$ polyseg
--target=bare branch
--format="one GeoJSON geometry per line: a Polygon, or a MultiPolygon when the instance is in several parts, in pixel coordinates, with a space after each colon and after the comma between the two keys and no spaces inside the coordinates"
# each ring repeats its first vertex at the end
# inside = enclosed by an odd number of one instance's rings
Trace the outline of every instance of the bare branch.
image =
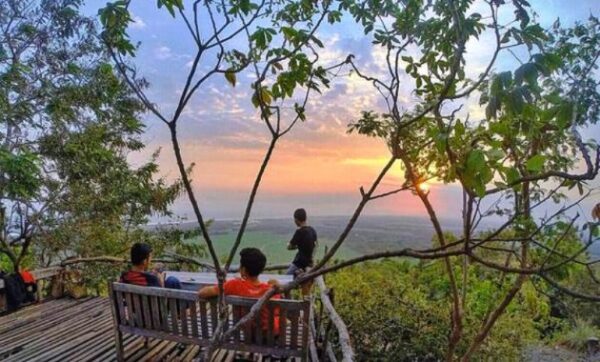
{"type": "Polygon", "coordinates": [[[352,347],[349,333],[345,324],[342,319],[336,311],[327,293],[327,289],[321,275],[315,279],[318,287],[319,287],[321,295],[321,301],[325,309],[329,315],[330,320],[334,323],[338,331],[339,337],[340,348],[342,351],[343,357],[342,361],[349,362],[354,361],[355,357],[352,347]]]}

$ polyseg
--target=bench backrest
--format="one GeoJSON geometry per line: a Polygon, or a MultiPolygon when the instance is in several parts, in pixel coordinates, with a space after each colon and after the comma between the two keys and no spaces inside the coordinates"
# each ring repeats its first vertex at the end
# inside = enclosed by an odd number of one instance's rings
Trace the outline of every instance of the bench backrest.
{"type": "MultiPolygon", "coordinates": [[[[218,321],[216,298],[205,300],[198,297],[197,293],[192,291],[147,287],[118,283],[109,283],[111,303],[115,325],[121,332],[205,346],[209,345],[218,321]]],[[[263,308],[266,310],[268,327],[261,324],[261,313],[257,314],[255,321],[248,323],[232,335],[221,347],[242,351],[302,357],[306,356],[308,341],[308,317],[310,305],[308,301],[279,299],[268,301],[263,308]],[[278,315],[280,323],[279,335],[275,335],[274,330],[275,319],[278,315]]],[[[228,308],[228,321],[226,328],[230,327],[249,311],[256,300],[238,297],[225,297],[228,308]]]]}

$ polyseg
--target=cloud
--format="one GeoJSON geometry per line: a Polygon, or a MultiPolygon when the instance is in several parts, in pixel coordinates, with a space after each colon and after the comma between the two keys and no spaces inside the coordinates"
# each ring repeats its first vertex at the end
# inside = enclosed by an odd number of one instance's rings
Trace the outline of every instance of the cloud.
{"type": "Polygon", "coordinates": [[[146,28],[147,25],[146,24],[141,17],[137,16],[138,15],[133,15],[132,18],[133,21],[130,26],[133,29],[142,29],[146,28]]]}
{"type": "Polygon", "coordinates": [[[161,46],[157,48],[156,47],[154,54],[157,59],[161,60],[165,60],[173,57],[173,54],[170,48],[166,46],[161,46]]]}

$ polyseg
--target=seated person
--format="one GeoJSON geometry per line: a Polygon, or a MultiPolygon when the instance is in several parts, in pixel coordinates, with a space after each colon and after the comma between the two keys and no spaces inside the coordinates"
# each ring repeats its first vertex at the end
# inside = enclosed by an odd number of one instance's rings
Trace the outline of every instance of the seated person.
{"type": "MultiPolygon", "coordinates": [[[[223,286],[225,295],[253,298],[259,298],[263,295],[268,292],[273,285],[280,285],[276,280],[270,280],[266,283],[260,282],[258,277],[265,267],[266,263],[266,257],[258,248],[245,248],[240,251],[240,277],[227,280],[223,286]]],[[[218,286],[207,286],[200,289],[198,293],[201,298],[209,298],[218,296],[219,292],[218,286]]],[[[261,321],[262,329],[267,329],[269,324],[268,321],[269,316],[266,308],[261,309],[261,321]]],[[[277,309],[274,312],[274,334],[279,335],[279,313],[277,309]]],[[[272,299],[279,299],[280,295],[274,295],[272,299]]]]}
{"type": "Polygon", "coordinates": [[[181,283],[177,278],[173,277],[164,278],[164,272],[159,268],[155,267],[152,272],[148,272],[152,257],[152,250],[151,246],[145,243],[135,243],[131,249],[131,262],[132,266],[130,270],[121,274],[120,281],[122,283],[132,284],[141,286],[158,287],[162,287],[174,289],[181,289],[181,283]]]}

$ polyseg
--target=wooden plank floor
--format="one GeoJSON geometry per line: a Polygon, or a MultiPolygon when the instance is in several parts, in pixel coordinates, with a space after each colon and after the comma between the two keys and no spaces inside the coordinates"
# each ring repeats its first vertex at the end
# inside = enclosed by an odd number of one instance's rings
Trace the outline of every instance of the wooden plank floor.
{"type": "MultiPolygon", "coordinates": [[[[0,317],[0,361],[12,362],[31,361],[114,361],[115,357],[113,326],[109,304],[107,298],[91,298],[76,300],[64,298],[25,307],[16,312],[0,317]]],[[[145,347],[143,338],[125,335],[125,357],[127,361],[191,361],[200,359],[201,351],[198,346],[179,345],[173,342],[150,339],[145,347]]],[[[221,351],[219,360],[225,361],[246,360],[240,359],[240,355],[230,351],[221,351]]],[[[259,356],[255,356],[251,359],[269,361],[259,356]]]]}

